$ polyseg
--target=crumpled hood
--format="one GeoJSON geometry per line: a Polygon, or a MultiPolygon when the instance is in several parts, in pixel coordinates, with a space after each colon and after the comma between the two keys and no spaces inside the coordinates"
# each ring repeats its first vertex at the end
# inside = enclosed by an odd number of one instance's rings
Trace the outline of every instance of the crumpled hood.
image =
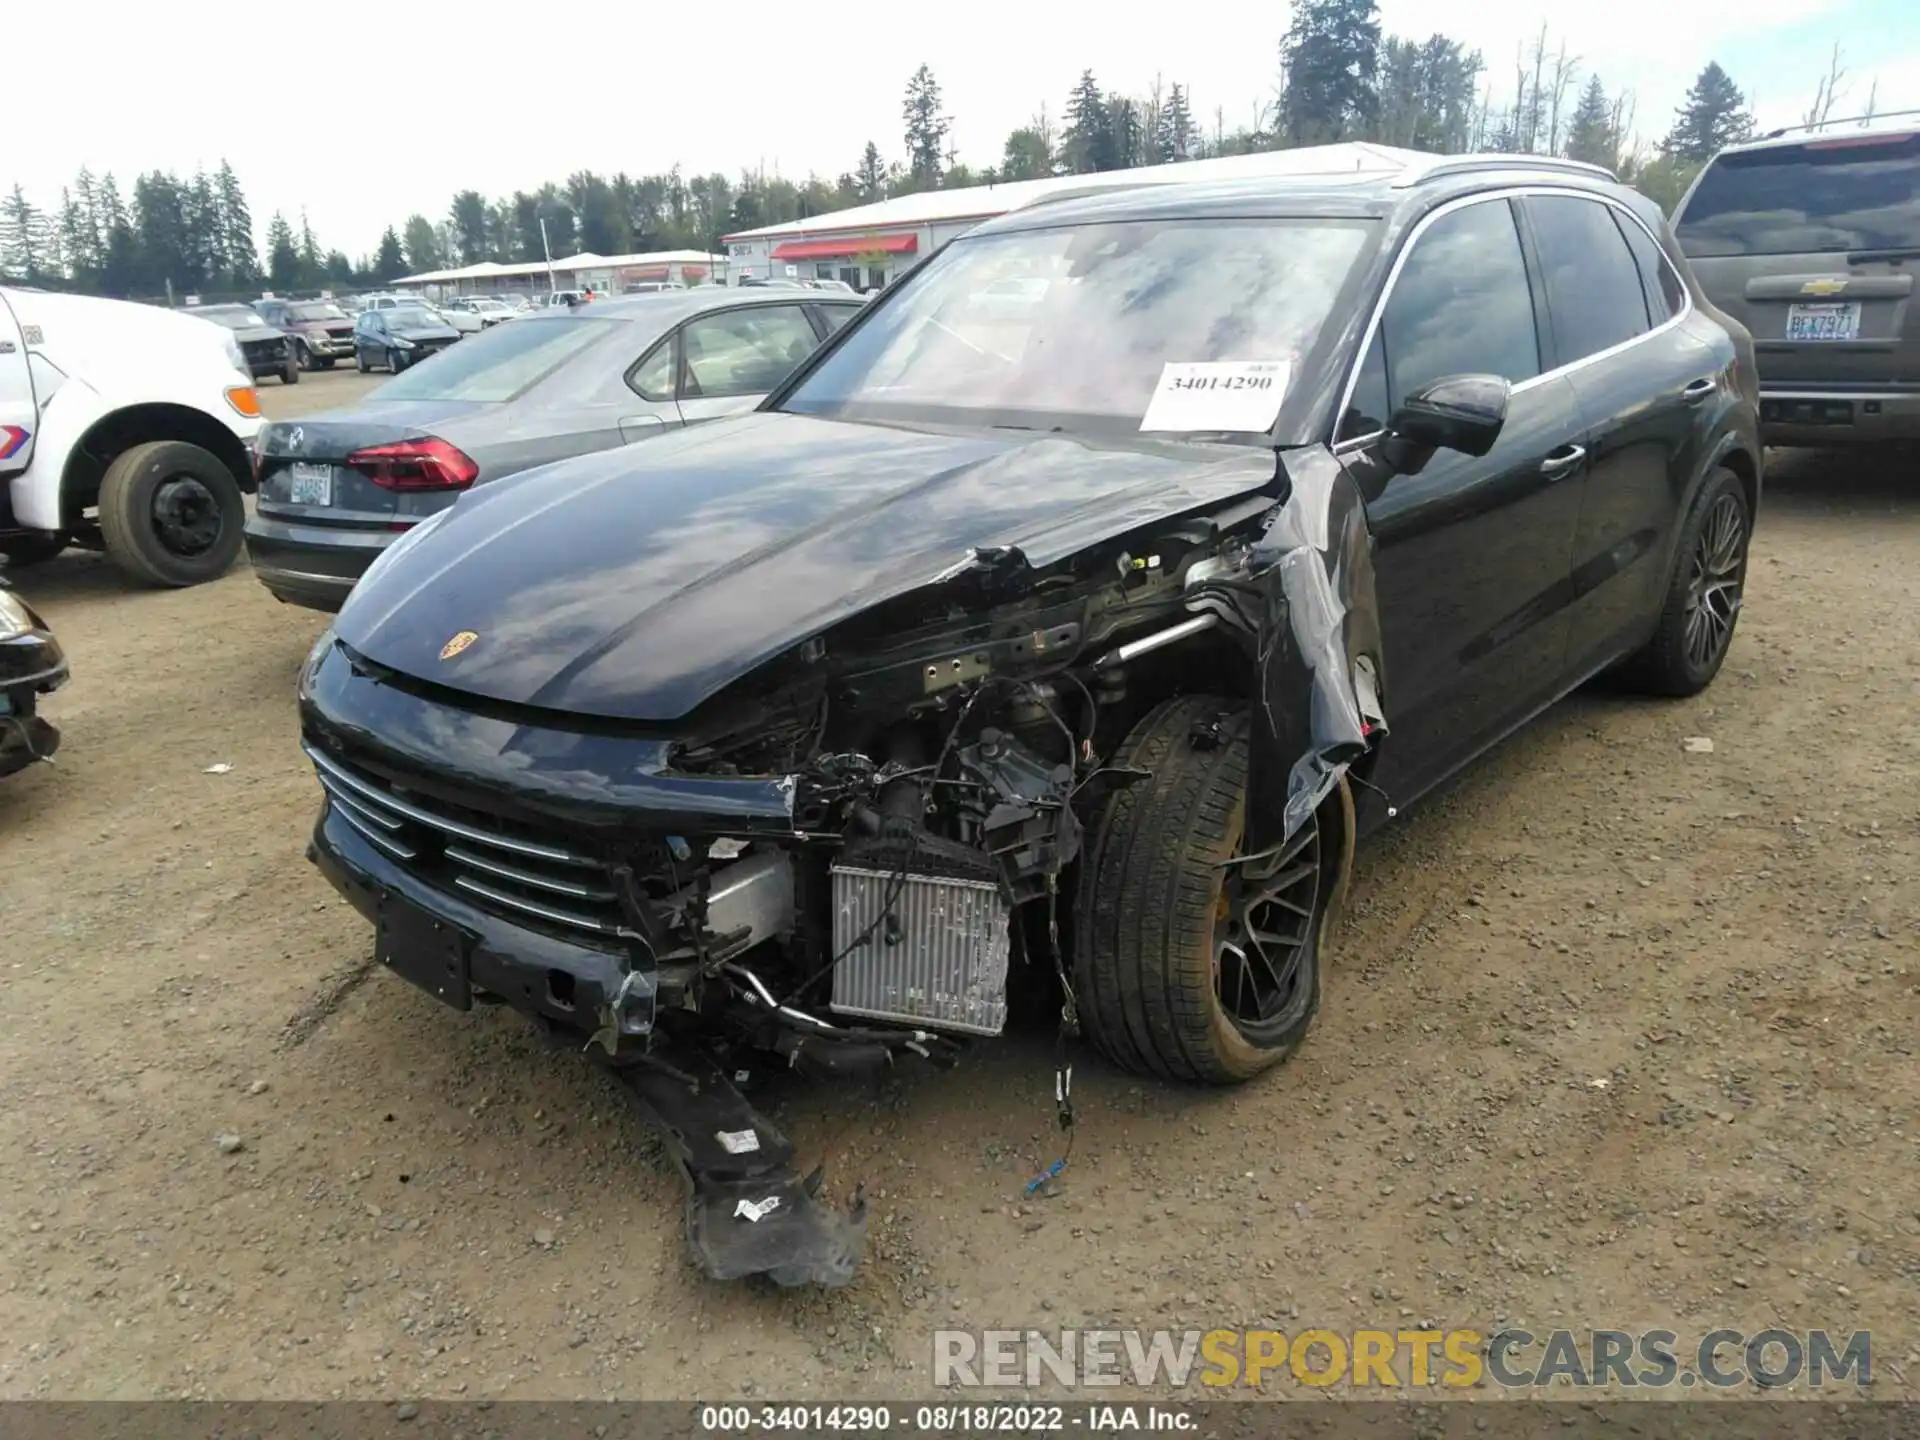
{"type": "Polygon", "coordinates": [[[336,623],[340,639],[379,665],[495,700],[607,717],[669,721],[793,645],[881,602],[941,579],[979,547],[1018,546],[1037,567],[1140,525],[1254,491],[1274,480],[1277,460],[1270,450],[1148,441],[1123,445],[1026,432],[932,432],[760,412],[538,469],[469,492],[426,533],[403,541],[356,586],[336,623]]]}

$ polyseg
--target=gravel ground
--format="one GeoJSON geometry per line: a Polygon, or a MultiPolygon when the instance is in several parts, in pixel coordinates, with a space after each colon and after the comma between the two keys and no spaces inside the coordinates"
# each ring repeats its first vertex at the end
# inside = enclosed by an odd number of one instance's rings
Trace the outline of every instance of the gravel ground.
{"type": "MultiPolygon", "coordinates": [[[[0,784],[0,1397],[902,1397],[928,1392],[931,1333],[941,1326],[1467,1325],[1872,1328],[1877,1395],[1920,1379],[1920,1128],[1916,967],[1920,957],[1920,465],[1805,453],[1777,456],[1754,551],[1747,610],[1727,669],[1708,695],[1679,704],[1576,695],[1364,850],[1318,1028],[1294,1063],[1245,1089],[1214,1093],[1143,1083],[1083,1060],[1077,1148],[1055,1199],[1023,1201],[1022,1185],[1052,1154],[1049,1038],[1025,1034],[977,1050],[955,1074],[795,1093],[778,1113],[843,1197],[862,1179],[876,1209],[868,1260],[855,1286],[836,1293],[708,1284],[684,1262],[677,1181],[616,1084],[507,1013],[458,1015],[369,966],[370,933],[302,859],[317,790],[297,750],[290,687],[322,618],[275,604],[244,569],[192,592],[134,592],[98,557],[76,552],[18,577],[67,645],[76,677],[47,707],[66,735],[59,761],[0,784]]],[[[336,405],[366,382],[341,371],[263,395],[280,416],[336,405]]]]}

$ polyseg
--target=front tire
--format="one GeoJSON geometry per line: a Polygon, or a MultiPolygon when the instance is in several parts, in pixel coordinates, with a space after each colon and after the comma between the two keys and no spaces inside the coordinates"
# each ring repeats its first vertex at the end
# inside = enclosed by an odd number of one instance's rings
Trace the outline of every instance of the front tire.
{"type": "Polygon", "coordinates": [[[211,452],[186,442],[160,441],[134,446],[117,457],[106,469],[99,496],[99,521],[107,554],[130,577],[155,586],[179,588],[216,579],[230,567],[240,551],[245,517],[241,490],[231,471],[211,452]]]}
{"type": "Polygon", "coordinates": [[[388,358],[389,368],[394,375],[399,375],[405,367],[401,352],[395,349],[389,351],[388,358]]]}
{"type": "Polygon", "coordinates": [[[1351,854],[1352,808],[1344,784],[1272,855],[1240,865],[1225,864],[1243,851],[1250,720],[1244,704],[1216,697],[1185,697],[1163,703],[1138,723],[1112,764],[1150,770],[1151,776],[1111,795],[1089,829],[1075,911],[1073,989],[1088,1037],[1109,1060],[1134,1073],[1212,1083],[1240,1082],[1290,1057],[1312,1024],[1319,1005],[1322,934],[1351,854]]]}
{"type": "Polygon", "coordinates": [[[301,370],[310,372],[318,368],[320,362],[308,346],[303,343],[296,343],[296,358],[301,370]]]}
{"type": "Polygon", "coordinates": [[[371,369],[363,351],[356,349],[355,356],[355,364],[359,374],[369,374],[371,369]]]}
{"type": "Polygon", "coordinates": [[[286,385],[293,385],[299,382],[303,366],[297,355],[290,355],[284,365],[281,374],[282,383],[286,385]]]}
{"type": "Polygon", "coordinates": [[[1739,477],[1724,467],[1713,474],[1698,494],[1682,528],[1676,550],[1676,560],[1655,633],[1646,646],[1621,665],[1621,678],[1630,686],[1655,695],[1682,697],[1698,694],[1715,678],[1729,650],[1741,606],[1751,532],[1751,508],[1739,477]]]}

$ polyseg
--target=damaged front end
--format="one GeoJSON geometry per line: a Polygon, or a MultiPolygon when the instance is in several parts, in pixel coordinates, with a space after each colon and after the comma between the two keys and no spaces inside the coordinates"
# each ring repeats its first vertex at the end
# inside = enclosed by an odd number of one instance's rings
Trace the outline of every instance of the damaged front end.
{"type": "Polygon", "coordinates": [[[42,619],[0,579],[0,779],[38,762],[51,762],[60,741],[59,731],[37,713],[38,698],[60,687],[68,679],[68,665],[61,647],[42,619]]]}
{"type": "Polygon", "coordinates": [[[323,641],[302,676],[303,731],[327,798],[310,853],[376,926],[381,960],[458,1008],[498,1000],[576,1034],[627,1077],[687,1175],[689,1236],[701,1265],[718,1279],[765,1272],[781,1283],[845,1283],[861,1258],[864,1208],[833,1209],[787,1139],[741,1093],[769,1065],[814,1078],[877,1077],[908,1057],[948,1066],[969,1039],[1001,1034],[1025,973],[1060,988],[1071,1021],[1069,873],[1105,798],[1148,774],[1108,763],[1140,715],[1170,695],[1225,694],[1252,716],[1246,859],[1283,843],[1383,733],[1370,552],[1361,499],[1331,453],[1287,451],[1278,488],[1048,554],[1031,547],[978,548],[940,577],[805,639],[668,727],[587,720],[462,697],[386,668],[342,643],[323,641]]]}

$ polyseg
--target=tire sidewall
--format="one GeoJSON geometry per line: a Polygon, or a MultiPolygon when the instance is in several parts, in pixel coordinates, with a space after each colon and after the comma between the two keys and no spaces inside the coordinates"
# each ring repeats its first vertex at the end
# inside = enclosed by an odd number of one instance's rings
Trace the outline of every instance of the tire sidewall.
{"type": "Polygon", "coordinates": [[[173,588],[192,586],[218,578],[234,564],[243,543],[244,501],[237,481],[217,457],[201,447],[182,441],[161,441],[135,446],[114,460],[103,479],[100,500],[101,526],[109,554],[124,571],[148,583],[173,588]],[[222,528],[214,545],[197,556],[179,556],[162,542],[153,523],[153,500],[161,484],[179,476],[191,476],[208,489],[219,510],[222,528]]]}

